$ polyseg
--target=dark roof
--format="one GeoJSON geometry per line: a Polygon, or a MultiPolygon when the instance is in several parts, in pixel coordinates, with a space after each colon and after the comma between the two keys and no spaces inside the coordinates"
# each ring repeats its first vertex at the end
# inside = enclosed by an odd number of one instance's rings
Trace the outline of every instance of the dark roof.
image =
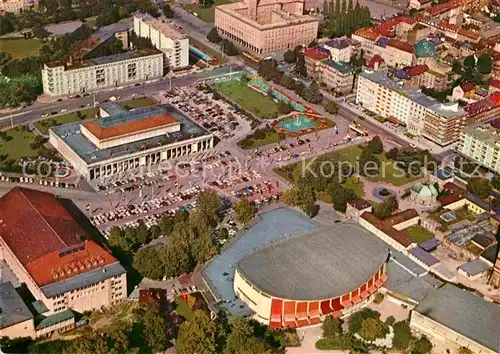
{"type": "Polygon", "coordinates": [[[415,311],[484,346],[495,352],[500,351],[500,339],[499,330],[500,308],[496,305],[488,302],[472,293],[461,289],[451,284],[447,284],[426,297],[415,309],[415,311]]]}
{"type": "Polygon", "coordinates": [[[59,203],[55,196],[49,193],[19,187],[15,187],[0,199],[0,235],[21,263],[25,266],[30,263],[47,254],[82,243],[78,237],[85,237],[86,233],[63,206],[59,203]]]}
{"type": "Polygon", "coordinates": [[[33,316],[19,294],[17,292],[11,282],[0,283],[0,329],[8,327],[18,323],[20,323],[33,318],[33,316]]]}
{"type": "Polygon", "coordinates": [[[490,204],[473,194],[468,192],[466,196],[467,200],[475,204],[483,209],[487,211],[489,211],[491,207],[490,204]]]}
{"type": "Polygon", "coordinates": [[[67,309],[67,310],[62,311],[46,317],[41,320],[36,326],[36,330],[40,330],[47,327],[51,326],[60,322],[66,321],[75,317],[73,312],[71,310],[67,309]]]}
{"type": "Polygon", "coordinates": [[[338,39],[327,40],[329,41],[325,42],[325,45],[338,49],[344,49],[349,47],[349,43],[347,39],[343,38],[336,38],[338,39]]]}
{"type": "Polygon", "coordinates": [[[358,198],[348,202],[349,205],[358,210],[362,210],[371,207],[371,205],[367,200],[360,198],[358,198]]]}
{"type": "Polygon", "coordinates": [[[495,264],[497,258],[498,252],[498,245],[499,244],[488,247],[481,255],[481,257],[485,259],[494,264],[495,264]]]}
{"type": "Polygon", "coordinates": [[[357,224],[345,222],[335,225],[331,228],[310,234],[283,240],[253,253],[239,262],[238,269],[246,279],[263,292],[276,297],[299,300],[316,300],[336,297],[347,293],[358,288],[369,280],[388,259],[388,246],[381,240],[357,224]]]}
{"type": "Polygon", "coordinates": [[[410,254],[411,254],[418,259],[428,266],[431,267],[436,264],[440,262],[439,260],[427,252],[423,249],[421,247],[417,246],[418,247],[415,247],[410,250],[410,254]]]}
{"type": "Polygon", "coordinates": [[[472,241],[476,243],[484,248],[488,247],[493,241],[493,240],[483,233],[480,233],[476,234],[472,240],[472,241]]]}

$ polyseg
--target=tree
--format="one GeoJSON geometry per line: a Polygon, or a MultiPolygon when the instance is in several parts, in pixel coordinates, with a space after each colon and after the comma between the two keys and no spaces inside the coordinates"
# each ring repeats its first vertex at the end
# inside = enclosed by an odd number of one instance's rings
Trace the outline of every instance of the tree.
{"type": "Polygon", "coordinates": [[[139,219],[139,225],[135,228],[135,232],[137,241],[140,245],[144,245],[148,242],[150,238],[150,234],[148,228],[141,219],[140,221],[139,219]]]}
{"type": "Polygon", "coordinates": [[[332,183],[328,188],[328,194],[332,197],[333,205],[334,209],[342,213],[346,211],[347,207],[347,203],[355,199],[357,195],[352,190],[344,187],[339,183],[332,183]]]}
{"type": "Polygon", "coordinates": [[[173,18],[174,16],[174,12],[172,8],[171,8],[169,4],[165,4],[162,10],[163,13],[166,18],[173,18]]]}
{"type": "Polygon", "coordinates": [[[295,52],[290,50],[287,50],[284,54],[283,58],[285,62],[289,63],[293,63],[296,62],[297,58],[297,56],[295,52]]]}
{"type": "Polygon", "coordinates": [[[197,204],[196,214],[200,214],[205,221],[208,226],[215,228],[220,220],[221,212],[221,203],[219,195],[215,191],[211,189],[203,189],[199,194],[196,200],[197,204]]]}
{"type": "Polygon", "coordinates": [[[223,39],[221,42],[221,47],[224,53],[229,56],[233,56],[238,54],[238,50],[233,43],[233,42],[227,39],[223,39]]]}
{"type": "Polygon", "coordinates": [[[299,53],[297,56],[295,71],[298,75],[305,77],[307,77],[307,72],[305,63],[305,59],[303,53],[299,53]]]}
{"type": "Polygon", "coordinates": [[[333,114],[337,114],[339,109],[337,103],[333,102],[335,101],[327,100],[325,105],[325,109],[328,113],[333,114]]]}
{"type": "Polygon", "coordinates": [[[464,65],[464,67],[471,69],[475,67],[476,65],[476,60],[474,55],[471,55],[465,58],[463,63],[464,65]]]}
{"type": "Polygon", "coordinates": [[[397,197],[391,196],[381,203],[375,204],[373,208],[373,213],[376,217],[381,218],[383,218],[391,216],[393,211],[397,209],[398,207],[398,202],[396,198],[397,197]]]}
{"type": "Polygon", "coordinates": [[[500,190],[500,176],[498,174],[494,174],[496,175],[492,178],[491,183],[493,187],[494,188],[498,190],[500,190]]]}
{"type": "Polygon", "coordinates": [[[173,231],[174,225],[174,221],[172,217],[168,216],[163,216],[160,220],[158,224],[159,227],[162,235],[168,235],[173,231]]]}
{"type": "Polygon", "coordinates": [[[369,341],[373,341],[379,338],[384,338],[389,331],[386,324],[378,319],[374,318],[367,318],[362,321],[361,328],[359,332],[360,336],[369,341]]]}
{"type": "Polygon", "coordinates": [[[333,337],[342,335],[342,324],[340,320],[331,316],[327,316],[323,322],[322,326],[323,334],[324,337],[333,337]]]}
{"type": "Polygon", "coordinates": [[[229,319],[230,333],[227,337],[225,352],[235,354],[243,354],[252,353],[258,354],[267,352],[265,344],[257,339],[254,333],[254,329],[248,321],[241,317],[232,317],[229,319]]]}
{"type": "Polygon", "coordinates": [[[144,334],[145,340],[149,348],[151,348],[153,352],[157,353],[166,350],[167,344],[167,328],[165,318],[161,315],[160,309],[158,305],[154,303],[146,305],[144,312],[141,317],[141,323],[144,329],[144,334]]]}
{"type": "Polygon", "coordinates": [[[432,348],[433,347],[431,342],[430,342],[424,334],[420,339],[413,343],[413,348],[411,353],[414,354],[426,354],[431,352],[432,348]]]}
{"type": "Polygon", "coordinates": [[[460,75],[461,75],[462,71],[462,63],[460,61],[456,60],[454,60],[452,64],[452,71],[457,74],[460,75]]]}
{"type": "Polygon", "coordinates": [[[372,140],[366,144],[368,145],[364,148],[367,149],[373,154],[379,154],[383,152],[383,145],[382,141],[379,136],[376,136],[372,138],[372,140]]]}
{"type": "Polygon", "coordinates": [[[407,322],[402,321],[400,322],[396,322],[393,326],[394,331],[394,335],[392,343],[394,348],[401,350],[406,350],[408,347],[412,338],[411,330],[407,322]]]}
{"type": "Polygon", "coordinates": [[[379,319],[381,314],[377,312],[368,308],[365,308],[361,310],[356,312],[350,316],[348,322],[349,332],[353,334],[357,333],[361,330],[362,326],[362,322],[366,319],[371,318],[379,319]]]}
{"type": "Polygon", "coordinates": [[[399,152],[399,150],[395,147],[393,148],[391,148],[386,154],[386,158],[390,160],[396,160],[398,156],[399,152]]]}
{"type": "Polygon", "coordinates": [[[165,246],[158,245],[160,246],[153,246],[144,248],[140,250],[135,254],[133,262],[133,267],[144,277],[155,280],[160,280],[165,274],[165,268],[163,265],[161,254],[165,251],[165,246]]]}
{"type": "Polygon", "coordinates": [[[489,74],[491,73],[492,65],[493,61],[491,56],[487,54],[482,54],[478,57],[477,64],[477,68],[479,72],[480,73],[484,75],[489,74]]]}
{"type": "Polygon", "coordinates": [[[295,80],[291,77],[285,74],[284,74],[281,79],[281,85],[290,90],[294,90],[295,88],[295,80]]]}
{"type": "Polygon", "coordinates": [[[176,352],[180,354],[203,353],[216,353],[216,341],[219,330],[215,322],[211,321],[207,314],[201,310],[195,310],[192,318],[181,324],[175,346],[176,352]]]}
{"type": "Polygon", "coordinates": [[[220,36],[216,27],[213,27],[209,32],[207,35],[207,38],[210,42],[218,44],[223,40],[221,36],[220,36]]]}
{"type": "Polygon", "coordinates": [[[374,177],[379,175],[380,169],[380,162],[377,157],[373,155],[373,154],[370,150],[365,148],[362,152],[359,158],[359,169],[358,174],[368,177],[374,177]]]}
{"type": "Polygon", "coordinates": [[[283,101],[280,101],[278,104],[278,112],[283,115],[291,113],[293,109],[291,105],[290,104],[283,101]]]}
{"type": "Polygon", "coordinates": [[[467,190],[478,197],[482,199],[486,199],[491,194],[492,190],[491,184],[490,183],[487,179],[479,177],[474,177],[469,179],[467,186],[467,190]]]}
{"type": "Polygon", "coordinates": [[[395,322],[395,318],[392,316],[388,316],[385,321],[386,324],[390,326],[392,326],[395,322]]]}
{"type": "Polygon", "coordinates": [[[237,221],[243,224],[246,224],[253,219],[254,216],[256,211],[254,206],[250,204],[250,203],[246,197],[243,197],[234,207],[234,209],[236,213],[236,217],[237,221]]]}
{"type": "Polygon", "coordinates": [[[295,206],[297,203],[297,192],[296,190],[292,188],[284,191],[280,199],[282,202],[286,204],[291,206],[295,206]]]}

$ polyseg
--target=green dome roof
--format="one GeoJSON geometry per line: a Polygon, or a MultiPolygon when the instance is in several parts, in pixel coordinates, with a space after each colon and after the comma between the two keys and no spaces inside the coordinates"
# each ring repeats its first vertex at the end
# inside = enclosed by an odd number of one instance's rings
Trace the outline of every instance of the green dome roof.
{"type": "Polygon", "coordinates": [[[438,192],[436,188],[431,184],[427,184],[417,183],[412,187],[413,191],[417,193],[419,197],[430,197],[437,196],[438,192]]]}

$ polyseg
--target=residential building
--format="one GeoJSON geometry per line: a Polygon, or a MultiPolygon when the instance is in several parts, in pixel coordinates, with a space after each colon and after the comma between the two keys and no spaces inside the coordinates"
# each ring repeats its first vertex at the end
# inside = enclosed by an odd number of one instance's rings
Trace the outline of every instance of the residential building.
{"type": "Polygon", "coordinates": [[[102,118],[71,123],[51,128],[49,132],[50,142],[67,161],[84,177],[90,180],[107,177],[125,171],[137,169],[146,169],[172,159],[183,157],[213,148],[214,144],[214,136],[199,126],[174,107],[167,105],[136,109],[128,112],[121,112],[102,118]]]}
{"type": "Polygon", "coordinates": [[[187,67],[189,64],[189,40],[187,36],[181,33],[170,25],[155,18],[148,14],[136,14],[134,17],[134,31],[137,36],[150,39],[153,45],[154,46],[165,54],[165,65],[171,68],[178,68],[187,67]]]}
{"type": "Polygon", "coordinates": [[[328,59],[330,56],[330,49],[317,46],[316,47],[308,48],[304,53],[306,68],[308,76],[314,78],[317,82],[326,84],[327,87],[332,88],[339,92],[347,93],[352,91],[354,82],[354,72],[352,67],[348,64],[328,59]]]}
{"type": "Polygon", "coordinates": [[[42,71],[43,93],[52,97],[103,90],[103,89],[114,88],[129,84],[157,79],[163,77],[163,53],[155,49],[143,49],[145,50],[123,52],[109,56],[78,61],[71,56],[68,61],[57,61],[44,64],[42,71]]]}
{"type": "Polygon", "coordinates": [[[257,54],[262,54],[290,49],[292,50],[298,45],[306,46],[316,39],[319,21],[314,16],[304,15],[304,0],[248,0],[216,6],[215,11],[215,26],[221,36],[229,38],[244,49],[257,54]]]}
{"type": "Polygon", "coordinates": [[[458,145],[457,151],[461,154],[472,160],[478,164],[498,173],[500,173],[500,161],[499,157],[500,151],[500,118],[486,123],[473,124],[465,128],[460,137],[460,141],[458,145]]]}
{"type": "Polygon", "coordinates": [[[411,313],[410,326],[413,330],[441,341],[450,341],[468,349],[473,353],[494,354],[499,352],[500,344],[500,337],[498,333],[498,320],[500,316],[500,308],[496,305],[485,300],[473,293],[450,284],[445,284],[444,286],[432,292],[422,301],[416,307],[411,313]]]}
{"type": "Polygon", "coordinates": [[[44,192],[16,187],[0,198],[0,258],[19,283],[24,283],[31,294],[38,303],[37,307],[46,318],[35,327],[37,337],[53,332],[55,325],[58,329],[71,327],[74,323],[74,316],[70,310],[81,312],[97,310],[123,301],[127,296],[127,288],[126,271],[109,251],[90,239],[86,233],[54,195],[44,192]]]}
{"type": "Polygon", "coordinates": [[[324,43],[324,48],[330,50],[330,57],[333,61],[349,63],[351,59],[352,53],[351,47],[348,39],[344,38],[333,39],[328,41],[324,43]]]}
{"type": "Polygon", "coordinates": [[[316,79],[319,76],[323,66],[321,61],[328,59],[330,56],[330,51],[327,49],[320,46],[314,46],[316,47],[309,48],[304,51],[304,56],[306,68],[307,73],[308,77],[312,77],[316,79]]]}
{"type": "Polygon", "coordinates": [[[362,28],[355,31],[352,35],[352,39],[353,39],[361,43],[361,48],[367,57],[370,57],[378,53],[374,53],[375,41],[381,36],[372,29],[370,28],[362,28]]]}
{"type": "Polygon", "coordinates": [[[378,55],[383,58],[385,62],[388,66],[397,67],[402,67],[411,66],[414,62],[414,51],[413,46],[408,43],[401,41],[397,39],[390,39],[386,37],[381,37],[375,42],[375,46],[373,48],[373,53],[378,55]]]}
{"type": "Polygon", "coordinates": [[[356,102],[360,104],[365,108],[386,118],[394,123],[405,125],[410,133],[416,135],[422,135],[442,145],[448,144],[458,139],[460,130],[453,124],[462,123],[466,112],[455,105],[448,105],[442,104],[432,98],[427,96],[417,89],[406,86],[403,82],[391,79],[381,72],[363,71],[358,78],[356,102]]]}
{"type": "Polygon", "coordinates": [[[453,100],[469,100],[473,98],[474,94],[475,85],[472,83],[464,83],[462,84],[457,86],[453,88],[452,95],[453,100]]]}
{"type": "Polygon", "coordinates": [[[23,10],[27,10],[31,9],[38,8],[38,0],[5,0],[0,2],[0,14],[3,12],[15,13],[19,13],[23,11],[23,10]]]}
{"type": "Polygon", "coordinates": [[[347,217],[352,219],[356,221],[358,221],[360,216],[361,215],[365,212],[372,212],[372,205],[367,200],[360,198],[351,201],[347,203],[346,216],[347,217]]]}

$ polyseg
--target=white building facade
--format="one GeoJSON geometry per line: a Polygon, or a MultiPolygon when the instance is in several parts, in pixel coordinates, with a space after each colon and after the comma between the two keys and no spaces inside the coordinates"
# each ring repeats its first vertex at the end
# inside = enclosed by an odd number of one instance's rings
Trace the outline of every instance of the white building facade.
{"type": "Polygon", "coordinates": [[[165,64],[172,68],[178,68],[187,67],[189,64],[189,41],[188,37],[182,34],[168,24],[160,21],[147,14],[138,14],[134,16],[134,31],[137,36],[150,39],[153,45],[164,53],[166,60],[165,64]]]}
{"type": "Polygon", "coordinates": [[[163,54],[156,50],[149,50],[121,53],[116,55],[79,62],[71,63],[56,62],[44,64],[42,71],[43,93],[50,96],[61,96],[70,94],[90,92],[110,88],[161,78],[163,75],[163,54]]]}

